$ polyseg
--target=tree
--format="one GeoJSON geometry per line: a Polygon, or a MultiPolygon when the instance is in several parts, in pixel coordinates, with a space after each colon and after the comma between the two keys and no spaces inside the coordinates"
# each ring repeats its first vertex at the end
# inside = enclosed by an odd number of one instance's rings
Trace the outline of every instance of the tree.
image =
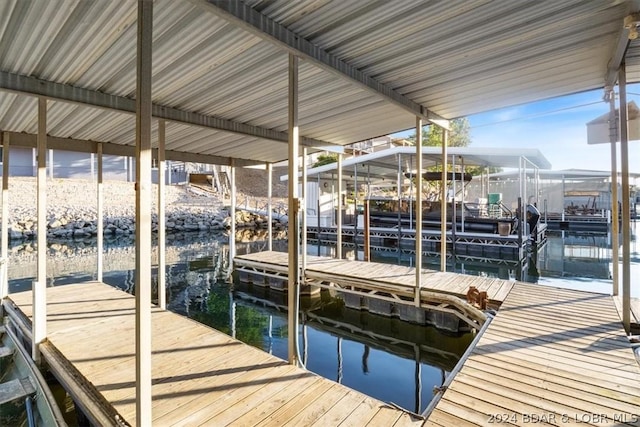
{"type": "MultiPolygon", "coordinates": [[[[467,117],[455,119],[450,121],[450,128],[448,142],[447,146],[452,147],[464,147],[469,146],[471,142],[470,129],[470,125],[467,117]]],[[[432,125],[422,129],[422,146],[442,146],[442,128],[432,125]]],[[[409,139],[415,142],[415,134],[409,137],[409,139]]]]}
{"type": "Polygon", "coordinates": [[[333,153],[329,153],[327,154],[320,154],[317,159],[317,160],[313,165],[314,168],[328,164],[337,162],[338,156],[337,154],[333,153]]]}
{"type": "MultiPolygon", "coordinates": [[[[470,125],[466,117],[450,120],[450,129],[447,147],[466,147],[471,144],[470,125]]],[[[423,146],[442,146],[442,129],[436,125],[431,125],[422,129],[423,146]]],[[[479,166],[467,166],[464,171],[474,176],[479,175],[484,172],[493,173],[502,171],[502,168],[497,167],[479,166]]],[[[426,169],[433,171],[440,170],[440,167],[431,167],[426,169]]],[[[409,137],[415,144],[415,135],[409,137]]]]}

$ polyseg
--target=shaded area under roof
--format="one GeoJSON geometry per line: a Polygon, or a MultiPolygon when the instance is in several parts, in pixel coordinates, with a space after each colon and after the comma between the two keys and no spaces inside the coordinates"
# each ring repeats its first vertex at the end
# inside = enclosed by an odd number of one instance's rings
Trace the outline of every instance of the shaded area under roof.
{"type": "MultiPolygon", "coordinates": [[[[264,163],[284,160],[287,156],[287,71],[289,51],[301,55],[299,105],[301,142],[311,147],[326,144],[344,145],[414,127],[416,110],[426,117],[454,118],[503,107],[603,87],[609,63],[620,43],[624,17],[638,7],[636,0],[493,1],[479,0],[456,0],[445,2],[406,1],[274,0],[227,1],[223,0],[155,0],[153,23],[153,90],[154,117],[167,119],[167,150],[209,156],[210,161],[224,162],[231,158],[264,163]],[[273,34],[284,34],[282,41],[274,41],[273,34]]],[[[51,98],[47,130],[52,137],[134,146],[134,118],[130,110],[135,92],[136,36],[136,1],[5,0],[0,2],[0,131],[34,134],[37,128],[35,95],[51,98]]],[[[639,41],[632,41],[627,65],[630,82],[640,80],[640,61],[633,60],[639,41]]]]}

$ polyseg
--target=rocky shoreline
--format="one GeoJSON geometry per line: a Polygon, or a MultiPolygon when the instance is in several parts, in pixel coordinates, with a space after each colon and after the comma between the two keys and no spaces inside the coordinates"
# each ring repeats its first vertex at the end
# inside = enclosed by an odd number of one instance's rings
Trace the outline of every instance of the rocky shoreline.
{"type": "MultiPolygon", "coordinates": [[[[47,181],[47,238],[63,239],[78,238],[97,236],[96,184],[90,181],[66,179],[47,181]]],[[[221,200],[215,195],[194,190],[187,186],[167,186],[166,191],[166,232],[171,233],[217,231],[230,229],[231,223],[229,208],[223,207],[221,200]]],[[[135,194],[132,183],[122,182],[105,182],[105,208],[103,216],[104,236],[122,236],[135,235],[135,210],[134,206],[135,194]]],[[[37,219],[35,207],[35,181],[31,178],[23,178],[17,177],[10,188],[9,202],[10,212],[8,231],[9,238],[13,241],[36,239],[37,231],[37,219]]],[[[264,215],[244,210],[236,210],[236,228],[267,229],[269,219],[264,215]]],[[[157,209],[154,201],[152,205],[152,231],[157,232],[157,209]]],[[[274,230],[283,229],[287,224],[274,214],[273,222],[274,230]]]]}
{"type": "MultiPolygon", "coordinates": [[[[231,229],[231,218],[228,211],[224,209],[214,212],[205,211],[200,209],[176,210],[166,214],[166,232],[171,233],[201,231],[217,231],[231,229]]],[[[47,237],[52,238],[67,238],[88,237],[97,236],[97,220],[95,211],[88,209],[80,211],[73,209],[65,210],[47,215],[47,237]]],[[[35,238],[37,231],[37,219],[33,212],[15,212],[13,216],[21,219],[10,223],[8,229],[10,240],[22,240],[35,238]]],[[[116,215],[105,215],[103,221],[103,234],[117,236],[130,235],[135,234],[135,218],[132,213],[122,212],[116,215]]],[[[236,228],[266,229],[268,225],[268,218],[263,215],[240,210],[236,212],[236,228]]],[[[287,225],[278,219],[272,219],[273,227],[277,230],[282,229],[287,225]]],[[[157,214],[152,214],[152,231],[156,232],[158,228],[157,221],[157,214]]]]}

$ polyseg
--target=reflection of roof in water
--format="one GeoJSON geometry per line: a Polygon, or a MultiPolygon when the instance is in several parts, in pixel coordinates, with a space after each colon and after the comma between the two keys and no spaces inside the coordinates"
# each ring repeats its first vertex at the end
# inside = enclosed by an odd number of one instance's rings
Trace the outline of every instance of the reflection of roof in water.
{"type": "MultiPolygon", "coordinates": [[[[398,320],[370,313],[353,310],[345,308],[340,313],[340,321],[332,319],[330,314],[322,314],[322,308],[318,304],[320,298],[311,302],[311,307],[303,307],[302,311],[311,319],[314,328],[326,331],[334,335],[339,335],[408,359],[415,360],[415,345],[420,347],[420,360],[425,363],[449,371],[453,368],[473,337],[469,334],[459,335],[448,335],[433,327],[417,325],[402,321],[399,328],[398,320]]],[[[258,296],[248,289],[243,287],[243,291],[234,290],[234,296],[246,303],[261,304],[261,309],[281,314],[286,312],[286,294],[279,294],[272,298],[272,293],[265,294],[258,296]],[[277,301],[279,296],[284,296],[283,301],[277,301]]]]}

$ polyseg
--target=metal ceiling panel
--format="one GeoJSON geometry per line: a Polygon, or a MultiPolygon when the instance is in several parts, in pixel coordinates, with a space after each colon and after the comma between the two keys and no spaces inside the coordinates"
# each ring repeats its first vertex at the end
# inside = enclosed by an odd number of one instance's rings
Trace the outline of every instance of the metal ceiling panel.
{"type": "MultiPolygon", "coordinates": [[[[425,108],[449,118],[601,87],[626,14],[637,5],[629,0],[516,0],[505,2],[478,0],[424,1],[260,0],[247,0],[243,3],[334,57],[425,108]]],[[[280,132],[287,131],[287,82],[288,52],[259,34],[251,33],[211,12],[205,0],[155,0],[154,5],[153,102],[157,105],[280,132]]],[[[0,0],[0,71],[132,99],[135,92],[136,2],[129,0],[0,0]]],[[[300,135],[342,145],[413,127],[416,117],[337,71],[315,65],[312,61],[300,61],[299,105],[300,135]]],[[[287,157],[286,143],[168,121],[168,146],[182,151],[276,162],[287,157]]],[[[48,132],[53,136],[134,145],[134,117],[120,112],[54,101],[50,105],[48,132]]],[[[36,127],[36,103],[34,97],[0,90],[0,130],[35,133],[36,127]]],[[[640,81],[640,45],[633,40],[627,55],[628,82],[640,81]]]]}

